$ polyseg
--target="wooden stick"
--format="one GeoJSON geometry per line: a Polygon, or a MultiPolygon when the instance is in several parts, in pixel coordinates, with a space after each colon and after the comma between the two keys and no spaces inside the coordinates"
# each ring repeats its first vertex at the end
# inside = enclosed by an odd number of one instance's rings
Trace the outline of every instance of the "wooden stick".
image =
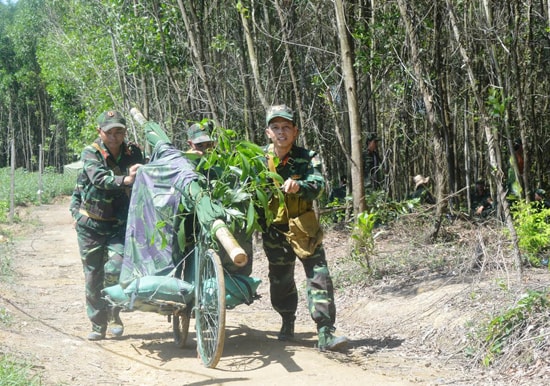
{"type": "Polygon", "coordinates": [[[218,240],[222,245],[235,265],[239,267],[242,267],[246,265],[248,261],[248,257],[246,253],[242,247],[238,243],[225,224],[222,220],[219,219],[214,221],[213,226],[216,230],[216,236],[218,240]]]}

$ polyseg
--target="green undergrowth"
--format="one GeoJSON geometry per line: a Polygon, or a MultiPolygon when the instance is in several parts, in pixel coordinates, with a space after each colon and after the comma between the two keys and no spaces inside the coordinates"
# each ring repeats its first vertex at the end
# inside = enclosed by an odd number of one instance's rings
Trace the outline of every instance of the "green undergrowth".
{"type": "Polygon", "coordinates": [[[550,322],[550,291],[546,289],[539,291],[528,290],[521,296],[517,302],[492,316],[487,322],[481,324],[479,329],[470,336],[470,344],[465,352],[470,356],[475,357],[478,362],[487,367],[499,362],[501,366],[503,362],[509,361],[511,366],[533,365],[539,356],[547,354],[550,344],[547,329],[550,322]]]}
{"type": "Polygon", "coordinates": [[[529,203],[522,201],[518,201],[512,207],[512,212],[514,221],[514,225],[518,238],[518,244],[523,254],[526,263],[536,267],[544,266],[548,266],[548,258],[550,254],[550,209],[543,208],[538,203],[534,202],[529,203]]]}
{"type": "Polygon", "coordinates": [[[32,365],[14,358],[10,356],[0,353],[0,386],[37,386],[42,384],[39,376],[32,373],[32,365]]]}
{"type": "Polygon", "coordinates": [[[0,223],[6,223],[9,209],[12,181],[13,179],[14,195],[13,199],[15,206],[25,206],[51,203],[57,197],[71,194],[76,181],[76,174],[72,173],[61,174],[55,172],[52,168],[47,168],[41,175],[37,172],[29,172],[23,169],[16,169],[13,178],[12,177],[10,168],[0,168],[0,180],[3,182],[0,185],[0,223]]]}

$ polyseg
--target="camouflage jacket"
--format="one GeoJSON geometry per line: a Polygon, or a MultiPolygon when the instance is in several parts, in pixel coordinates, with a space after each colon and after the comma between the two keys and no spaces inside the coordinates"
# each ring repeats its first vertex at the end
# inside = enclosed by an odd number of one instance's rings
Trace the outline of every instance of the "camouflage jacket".
{"type": "Polygon", "coordinates": [[[383,179],[381,165],[381,160],[378,152],[370,152],[366,151],[363,155],[364,163],[364,185],[367,190],[377,190],[381,188],[383,179]]]}
{"type": "MultiPolygon", "coordinates": [[[[276,172],[285,180],[289,178],[297,181],[300,186],[299,192],[292,194],[285,194],[285,202],[283,206],[279,206],[279,201],[277,197],[272,197],[270,204],[270,208],[276,215],[274,221],[275,224],[284,224],[288,223],[288,218],[296,217],[304,213],[312,208],[313,202],[321,193],[325,187],[325,182],[321,172],[321,163],[315,152],[295,145],[294,144],[288,154],[275,165],[276,172]]],[[[272,152],[272,146],[269,145],[264,148],[266,155],[266,162],[269,166],[269,157],[274,155],[272,152]]]]}
{"type": "Polygon", "coordinates": [[[93,144],[84,148],[81,157],[83,168],[77,178],[77,182],[71,199],[70,212],[75,219],[81,210],[87,212],[90,218],[109,221],[126,221],[129,203],[129,187],[123,185],[123,179],[132,165],[145,162],[140,148],[133,144],[123,143],[121,154],[118,160],[114,159],[101,140],[97,139],[93,144]]]}

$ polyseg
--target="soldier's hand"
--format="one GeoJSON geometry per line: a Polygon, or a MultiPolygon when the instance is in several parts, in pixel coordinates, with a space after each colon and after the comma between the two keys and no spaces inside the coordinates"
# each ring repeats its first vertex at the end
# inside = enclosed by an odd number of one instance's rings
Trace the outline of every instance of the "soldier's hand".
{"type": "Polygon", "coordinates": [[[138,163],[133,165],[129,168],[129,176],[134,177],[135,177],[136,174],[138,169],[143,165],[138,163]]]}
{"type": "Polygon", "coordinates": [[[129,169],[129,174],[123,178],[123,185],[132,185],[134,182],[137,171],[142,165],[143,164],[133,164],[129,169]]]}
{"type": "Polygon", "coordinates": [[[299,191],[300,187],[300,186],[297,181],[289,178],[290,179],[287,179],[281,187],[284,193],[296,193],[299,191]]]}

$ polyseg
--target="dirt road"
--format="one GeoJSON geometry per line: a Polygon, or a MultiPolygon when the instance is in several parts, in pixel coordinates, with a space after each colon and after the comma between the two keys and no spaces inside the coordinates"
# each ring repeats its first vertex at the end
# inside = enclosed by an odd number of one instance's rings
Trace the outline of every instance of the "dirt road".
{"type": "MultiPolygon", "coordinates": [[[[187,349],[176,348],[173,342],[171,325],[162,315],[137,311],[122,313],[126,333],[122,338],[91,342],[84,339],[91,328],[85,314],[83,275],[73,228],[68,210],[68,198],[60,202],[31,209],[31,216],[38,225],[32,232],[17,238],[13,263],[15,274],[9,281],[0,283],[0,307],[8,311],[10,322],[0,330],[0,353],[10,353],[34,364],[45,385],[220,385],[224,384],[247,385],[409,385],[446,384],[454,379],[453,384],[473,384],[472,380],[451,364],[442,364],[422,354],[415,355],[407,350],[407,336],[397,336],[389,326],[380,337],[380,331],[370,330],[369,319],[374,324],[387,323],[394,326],[407,323],[402,312],[409,312],[394,299],[352,299],[351,295],[341,291],[338,298],[340,327],[351,340],[349,349],[343,354],[320,353],[315,349],[316,337],[313,323],[307,314],[303,300],[299,312],[296,329],[297,340],[286,344],[276,340],[280,319],[270,307],[264,259],[261,255],[256,257],[254,276],[262,277],[259,293],[262,297],[250,306],[242,305],[227,312],[225,349],[217,369],[206,369],[197,358],[193,320],[187,349]]],[[[422,312],[422,303],[414,305],[422,312]]]]}

